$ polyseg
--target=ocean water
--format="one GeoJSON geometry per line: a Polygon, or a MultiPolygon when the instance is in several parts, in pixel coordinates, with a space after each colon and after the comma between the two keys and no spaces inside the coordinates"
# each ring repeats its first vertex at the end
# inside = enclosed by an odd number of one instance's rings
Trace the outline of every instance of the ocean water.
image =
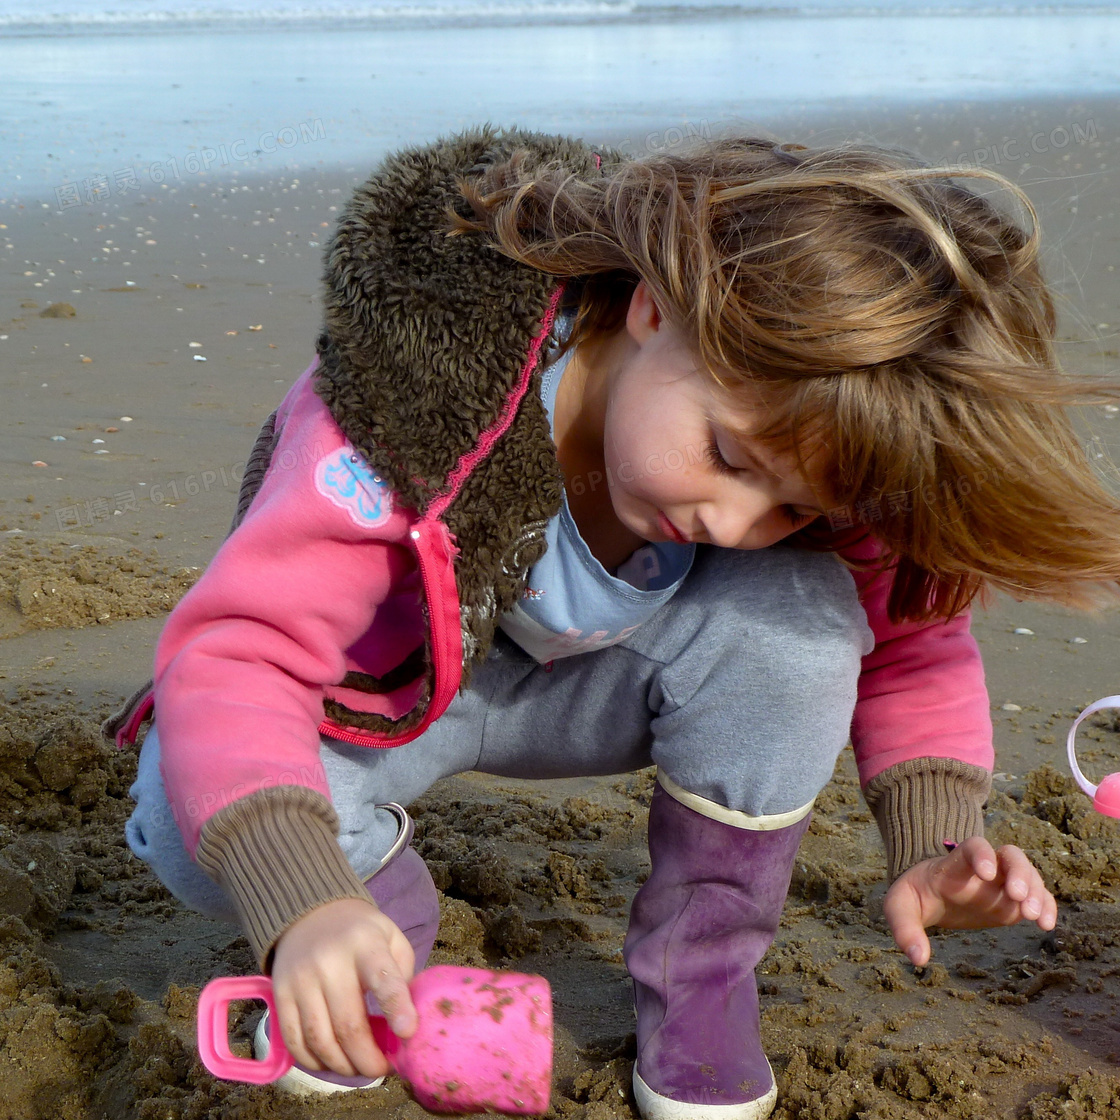
{"type": "Polygon", "coordinates": [[[799,111],[907,103],[1120,92],[1120,4],[961,0],[765,0],[752,4],[721,0],[416,0],[81,0],[0,0],[0,199],[73,206],[187,182],[338,166],[368,169],[387,150],[485,121],[627,141],[638,154],[688,137],[748,126],[757,131],[799,111]]]}
{"type": "Polygon", "coordinates": [[[851,0],[639,0],[372,0],[363,4],[349,0],[82,0],[5,0],[0,6],[0,33],[88,33],[92,30],[119,33],[163,29],[237,29],[348,24],[385,27],[627,21],[678,20],[716,15],[765,17],[780,14],[808,17],[869,14],[883,15],[1068,13],[1119,11],[1117,0],[851,0]]]}

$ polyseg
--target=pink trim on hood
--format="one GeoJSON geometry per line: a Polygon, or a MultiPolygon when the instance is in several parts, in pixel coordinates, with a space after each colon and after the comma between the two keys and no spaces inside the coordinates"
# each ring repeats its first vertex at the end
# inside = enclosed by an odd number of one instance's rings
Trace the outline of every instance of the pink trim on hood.
{"type": "Polygon", "coordinates": [[[560,285],[552,294],[539,331],[533,340],[517,381],[508,395],[500,415],[481,435],[475,449],[461,457],[458,464],[449,474],[445,491],[429,505],[425,519],[440,518],[459,493],[466,480],[482,460],[489,455],[498,439],[503,435],[512,423],[538,363],[541,349],[551,330],[565,285],[560,285]]]}

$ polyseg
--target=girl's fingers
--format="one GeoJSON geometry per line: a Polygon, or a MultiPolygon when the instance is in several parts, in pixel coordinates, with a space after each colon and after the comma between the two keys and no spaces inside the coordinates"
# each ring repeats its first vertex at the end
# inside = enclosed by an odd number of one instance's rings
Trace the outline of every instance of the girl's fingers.
{"type": "Polygon", "coordinates": [[[1042,930],[1052,929],[1056,923],[1057,903],[1046,888],[1038,871],[1023,852],[1015,846],[1008,845],[1001,848],[998,854],[1004,867],[1004,876],[1007,896],[1020,903],[1022,917],[1036,922],[1042,930]]]}
{"type": "MultiPolygon", "coordinates": [[[[374,1042],[362,989],[355,981],[356,977],[351,973],[351,983],[346,985],[340,984],[324,993],[329,1016],[329,1025],[337,1044],[356,1074],[374,1078],[382,1076],[389,1071],[389,1064],[374,1042]]],[[[334,1067],[338,1073],[343,1070],[334,1067]]]]}
{"type": "Polygon", "coordinates": [[[975,875],[982,880],[990,882],[996,877],[998,870],[997,854],[985,837],[971,837],[958,846],[952,854],[965,861],[970,873],[975,875]]]}
{"type": "Polygon", "coordinates": [[[973,905],[978,907],[976,914],[986,913],[988,924],[1011,925],[1023,920],[1035,922],[1042,930],[1053,929],[1057,918],[1057,905],[1044,883],[1039,872],[1023,851],[1015,845],[1004,845],[994,852],[986,839],[975,837],[963,843],[957,851],[963,851],[977,877],[986,880],[986,887],[973,897],[973,905]]]}
{"type": "Polygon", "coordinates": [[[358,961],[359,974],[363,984],[374,996],[393,1033],[405,1039],[414,1034],[418,1024],[417,1016],[407,983],[395,963],[381,955],[376,955],[369,958],[363,958],[358,961]]]}
{"type": "MultiPolygon", "coordinates": [[[[353,1066],[337,1040],[326,1000],[321,990],[316,985],[310,985],[301,995],[299,1002],[300,1010],[300,1021],[306,1055],[312,1058],[319,1068],[325,1068],[346,1076],[356,1076],[359,1071],[353,1066]]],[[[293,1052],[293,1058],[305,1065],[304,1058],[293,1052]]]]}
{"type": "Polygon", "coordinates": [[[278,1023],[270,1023],[269,1028],[273,1038],[279,1032],[285,1047],[293,1059],[312,1070],[320,1070],[321,1066],[308,1051],[305,1044],[302,1030],[300,1009],[296,1002],[283,991],[274,986],[274,1001],[276,1006],[278,1023]]]}
{"type": "MultiPolygon", "coordinates": [[[[1040,876],[1023,851],[1012,844],[1001,847],[998,854],[1003,874],[1004,888],[1009,897],[1019,902],[1024,902],[1032,893],[1032,887],[1036,899],[1040,901],[1040,893],[1043,889],[1040,876]]],[[[1038,917],[1038,912],[1031,916],[1038,917]]]]}
{"type": "Polygon", "coordinates": [[[914,966],[923,967],[930,959],[930,944],[924,928],[920,904],[915,892],[908,887],[895,884],[896,889],[889,890],[883,904],[883,913],[896,944],[914,966]]]}
{"type": "Polygon", "coordinates": [[[1053,896],[1047,891],[1043,907],[1043,911],[1038,921],[1039,927],[1046,931],[1053,930],[1057,923],[1057,903],[1053,896]]]}

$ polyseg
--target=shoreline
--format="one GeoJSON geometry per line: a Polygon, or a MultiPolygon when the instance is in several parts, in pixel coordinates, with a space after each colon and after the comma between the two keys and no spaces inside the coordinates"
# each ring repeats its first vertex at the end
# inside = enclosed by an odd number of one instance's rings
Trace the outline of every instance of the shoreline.
{"type": "Polygon", "coordinates": [[[715,16],[670,22],[559,25],[544,32],[535,27],[377,30],[171,34],[6,38],[7,87],[0,95],[0,127],[20,139],[0,153],[3,196],[30,201],[60,185],[172,159],[180,163],[241,145],[249,154],[261,146],[272,161],[311,167],[349,165],[413,140],[460,129],[473,122],[500,118],[543,131],[600,133],[788,119],[791,112],[858,115],[866,106],[889,112],[928,110],[943,101],[1110,99],[1120,91],[1120,19],[1096,12],[1089,15],[916,17],[849,16],[820,19],[780,16],[757,20],[715,16]],[[962,42],[998,45],[998,50],[961,51],[962,42]],[[291,143],[275,139],[290,129],[291,143]]]}

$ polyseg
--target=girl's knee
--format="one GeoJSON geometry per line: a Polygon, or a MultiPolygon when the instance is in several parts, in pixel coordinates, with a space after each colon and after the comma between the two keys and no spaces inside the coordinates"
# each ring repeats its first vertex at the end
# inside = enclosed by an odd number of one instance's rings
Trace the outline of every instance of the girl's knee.
{"type": "Polygon", "coordinates": [[[873,639],[852,575],[835,553],[788,548],[774,548],[759,554],[752,581],[751,612],[772,620],[775,626],[789,631],[792,635],[819,636],[860,647],[862,654],[870,651],[873,639]]]}
{"type": "Polygon", "coordinates": [[[705,589],[708,641],[721,658],[739,662],[746,672],[749,662],[760,666],[771,680],[792,672],[794,678],[826,672],[855,680],[863,657],[873,649],[874,640],[852,576],[835,554],[788,548],[772,548],[753,551],[716,550],[709,559],[712,590],[705,589]]]}

